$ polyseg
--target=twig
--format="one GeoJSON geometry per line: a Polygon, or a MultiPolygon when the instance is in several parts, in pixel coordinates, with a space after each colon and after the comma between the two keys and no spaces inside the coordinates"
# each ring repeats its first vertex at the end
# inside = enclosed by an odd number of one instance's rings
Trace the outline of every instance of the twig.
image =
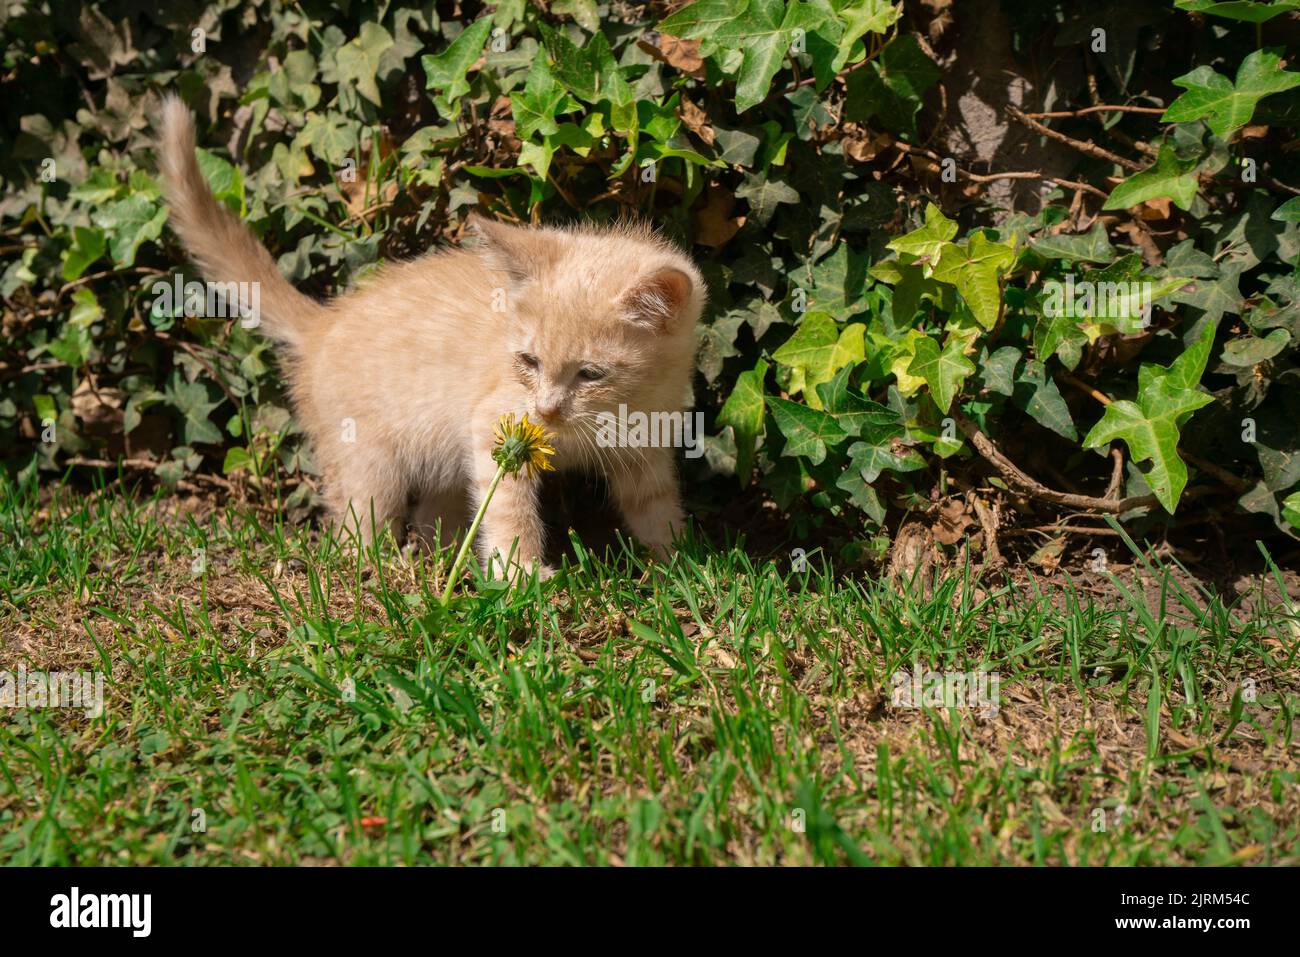
{"type": "Polygon", "coordinates": [[[1155,114],[1163,114],[1167,109],[1163,107],[1121,106],[1117,105],[1097,105],[1076,110],[1024,113],[1026,117],[1036,119],[1076,117],[1099,112],[1125,112],[1155,114]]]}
{"type": "Polygon", "coordinates": [[[548,171],[548,179],[561,197],[573,210],[581,212],[584,207],[578,206],[575,200],[559,181],[553,171],[548,171]]]}
{"type": "MultiPolygon", "coordinates": [[[[124,458],[116,460],[96,459],[79,456],[75,456],[66,460],[64,464],[68,466],[77,466],[110,470],[122,468],[137,471],[155,473],[157,466],[165,463],[149,460],[124,458]]],[[[228,491],[234,491],[234,486],[227,480],[218,476],[201,473],[193,473],[190,477],[198,481],[222,488],[228,491]]],[[[192,487],[186,488],[189,483],[182,479],[176,485],[184,490],[196,490],[192,487]]]]}
{"type": "Polygon", "coordinates": [[[954,410],[954,416],[958,426],[979,453],[999,471],[1007,481],[1029,496],[1058,505],[1113,514],[1118,514],[1135,509],[1158,505],[1159,501],[1154,494],[1120,499],[1107,499],[1079,494],[1061,492],[1047,487],[1025,473],[1005,456],[987,436],[972,421],[959,411],[954,410]]]}
{"type": "Polygon", "coordinates": [[[1121,532],[1108,528],[1092,528],[1084,526],[1050,524],[1026,528],[1010,529],[1003,533],[1008,537],[1021,537],[1032,534],[1041,534],[1046,535],[1067,533],[1100,536],[1119,536],[1121,532]]]}
{"type": "Polygon", "coordinates": [[[1086,192],[1104,199],[1109,199],[1109,194],[1102,190],[1090,184],[1053,177],[1044,177],[1044,181],[1069,188],[1079,191],[1086,192]]]}
{"type": "Polygon", "coordinates": [[[348,225],[354,222],[366,222],[366,217],[371,214],[393,206],[397,200],[393,199],[376,203],[350,215],[346,221],[345,219],[344,225],[348,225]]]}
{"type": "Polygon", "coordinates": [[[183,340],[173,340],[176,344],[197,361],[226,395],[233,407],[237,410],[241,407],[239,401],[222,378],[217,373],[213,367],[198,351],[192,344],[183,340]]]}
{"type": "MultiPolygon", "coordinates": [[[[810,85],[816,82],[816,74],[814,73],[784,88],[772,91],[758,105],[764,105],[774,99],[781,98],[805,86],[810,85]]],[[[871,63],[892,41],[892,39],[871,52],[862,60],[839,72],[830,82],[842,79],[871,63]]]]}
{"type": "Polygon", "coordinates": [[[166,274],[166,271],[152,267],[136,266],[122,269],[107,270],[84,276],[65,284],[58,292],[56,296],[56,302],[68,292],[87,283],[100,278],[129,274],[160,275],[166,274]]]}
{"type": "Polygon", "coordinates": [[[52,360],[25,365],[20,367],[11,366],[6,363],[0,363],[0,373],[7,378],[13,378],[33,372],[43,372],[52,369],[68,367],[68,364],[60,360],[52,360]]]}
{"type": "Polygon", "coordinates": [[[984,567],[988,568],[1005,565],[1005,561],[998,548],[998,529],[999,523],[996,508],[991,509],[976,495],[971,495],[970,499],[983,530],[985,546],[985,554],[984,567]]]}
{"type": "Polygon", "coordinates": [[[1111,405],[1112,399],[1094,387],[1063,370],[1058,370],[1056,374],[1058,379],[1086,393],[1103,405],[1111,405]]]}
{"type": "Polygon", "coordinates": [[[1111,136],[1122,144],[1129,148],[1134,149],[1153,159],[1158,159],[1159,150],[1150,144],[1143,141],[1137,140],[1118,129],[1112,129],[1106,132],[1111,136]]]}
{"type": "Polygon", "coordinates": [[[1122,449],[1116,445],[1112,445],[1111,454],[1113,465],[1112,474],[1105,497],[1109,499],[1118,499],[1121,490],[1124,468],[1124,454],[1122,449]]]}
{"type": "MultiPolygon", "coordinates": [[[[1105,199],[1110,195],[1090,184],[1068,180],[1035,171],[1012,171],[984,174],[975,173],[956,166],[955,171],[959,177],[978,183],[1006,180],[1039,179],[1049,183],[1087,192],[1105,199]]],[[[897,140],[892,145],[903,153],[921,155],[940,164],[946,158],[931,150],[916,146],[897,140]]]]}
{"type": "Polygon", "coordinates": [[[1132,172],[1139,172],[1144,168],[1141,164],[1112,152],[1092,142],[1078,140],[1053,130],[1031,118],[1026,114],[1013,106],[1006,106],[1008,114],[1018,121],[1041,134],[1065,144],[1087,155],[1113,162],[1132,172]]]}
{"type": "Polygon", "coordinates": [[[1262,178],[1262,182],[1271,188],[1300,196],[1300,188],[1293,187],[1287,184],[1277,180],[1265,173],[1262,178]]]}

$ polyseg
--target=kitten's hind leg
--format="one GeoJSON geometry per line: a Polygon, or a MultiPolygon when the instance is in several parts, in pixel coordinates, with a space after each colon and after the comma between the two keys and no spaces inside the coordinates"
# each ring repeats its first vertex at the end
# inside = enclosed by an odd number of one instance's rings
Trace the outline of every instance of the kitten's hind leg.
{"type": "Polygon", "coordinates": [[[465,487],[456,487],[421,491],[407,526],[430,548],[446,547],[457,542],[469,523],[468,493],[465,487]]]}
{"type": "Polygon", "coordinates": [[[351,463],[333,473],[326,495],[333,523],[345,534],[359,540],[361,546],[370,546],[386,529],[396,536],[400,531],[398,524],[404,511],[406,497],[404,487],[397,480],[396,467],[381,465],[371,468],[363,468],[357,463],[351,463]]]}

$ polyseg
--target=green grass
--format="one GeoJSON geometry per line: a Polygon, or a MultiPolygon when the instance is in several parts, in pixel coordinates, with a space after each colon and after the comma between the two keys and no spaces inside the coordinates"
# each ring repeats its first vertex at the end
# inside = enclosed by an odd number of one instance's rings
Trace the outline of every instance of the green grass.
{"type": "Polygon", "coordinates": [[[0,527],[0,669],[108,671],[106,714],[93,720],[70,708],[0,710],[0,862],[15,864],[833,863],[934,864],[1297,864],[1300,782],[1291,724],[1300,696],[1300,613],[1286,605],[1230,606],[1189,590],[1169,568],[1136,564],[1105,588],[1015,587],[956,565],[930,592],[769,562],[691,542],[670,565],[647,564],[628,552],[603,560],[583,551],[553,580],[514,589],[466,581],[447,613],[437,602],[449,556],[405,556],[390,546],[362,557],[304,530],[238,510],[184,512],[181,501],[56,491],[53,498],[4,484],[0,527]],[[941,671],[996,670],[1002,678],[997,716],[966,709],[899,709],[890,704],[891,675],[916,663],[941,671]],[[1159,586],[1145,592],[1133,585],[1142,571],[1159,586]]]}

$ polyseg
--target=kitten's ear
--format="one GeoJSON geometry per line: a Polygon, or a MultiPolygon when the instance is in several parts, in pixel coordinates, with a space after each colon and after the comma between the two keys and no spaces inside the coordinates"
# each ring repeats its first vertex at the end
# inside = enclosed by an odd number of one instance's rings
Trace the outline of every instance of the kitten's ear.
{"type": "Polygon", "coordinates": [[[674,267],[665,267],[643,277],[623,293],[619,302],[631,320],[639,324],[643,324],[659,332],[667,332],[679,322],[690,304],[695,290],[695,280],[684,271],[674,267]]]}
{"type": "Polygon", "coordinates": [[[467,228],[478,237],[480,254],[485,257],[492,268],[507,274],[513,284],[518,285],[537,278],[544,264],[543,245],[533,231],[490,220],[474,212],[467,218],[467,228]]]}

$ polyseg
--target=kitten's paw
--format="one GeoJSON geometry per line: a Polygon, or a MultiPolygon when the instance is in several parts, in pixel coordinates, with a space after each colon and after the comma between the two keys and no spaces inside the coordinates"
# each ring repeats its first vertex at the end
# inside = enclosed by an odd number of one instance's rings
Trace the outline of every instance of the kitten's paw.
{"type": "Polygon", "coordinates": [[[511,581],[519,585],[526,584],[535,573],[539,581],[545,581],[553,577],[557,571],[554,567],[539,560],[533,560],[521,562],[515,558],[506,562],[497,551],[490,562],[489,569],[492,576],[502,580],[511,581]]]}
{"type": "Polygon", "coordinates": [[[655,560],[665,562],[670,561],[676,550],[672,542],[647,542],[646,544],[652,555],[655,560]]]}
{"type": "Polygon", "coordinates": [[[531,584],[535,575],[538,582],[544,582],[555,576],[557,571],[554,567],[544,563],[530,563],[522,566],[517,564],[512,565],[508,579],[515,588],[524,588],[531,584]]]}

